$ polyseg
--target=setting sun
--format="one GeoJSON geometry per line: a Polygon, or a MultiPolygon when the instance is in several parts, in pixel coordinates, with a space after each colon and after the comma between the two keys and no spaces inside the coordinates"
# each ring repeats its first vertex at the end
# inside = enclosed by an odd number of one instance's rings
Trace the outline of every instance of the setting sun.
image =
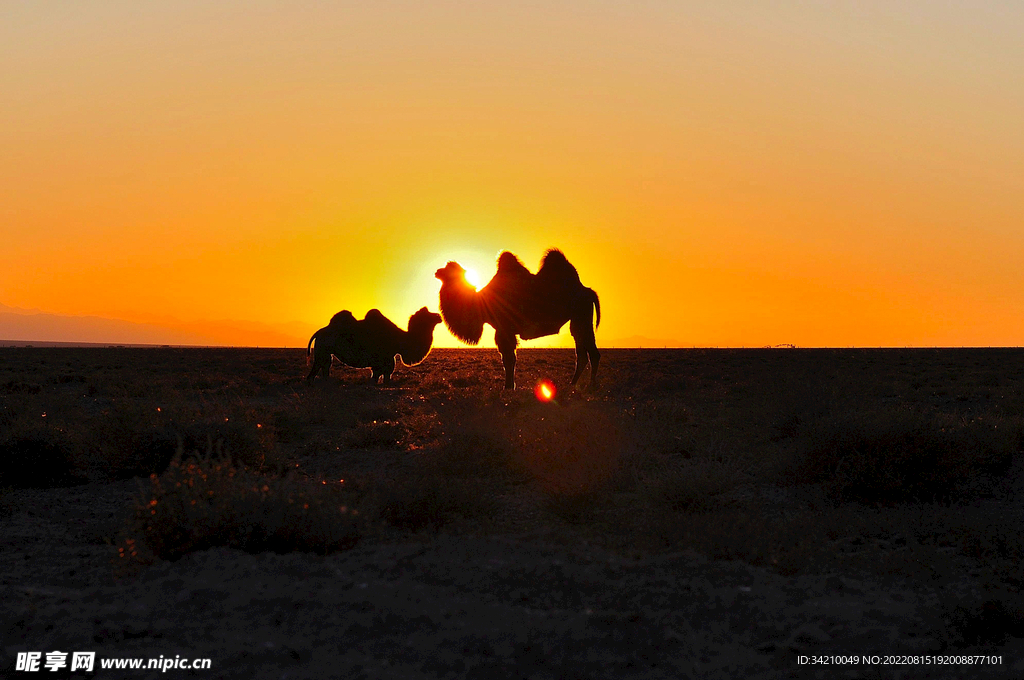
{"type": "Polygon", "coordinates": [[[476,270],[467,268],[465,272],[465,278],[468,283],[474,287],[478,289],[481,287],[481,282],[476,270]]]}

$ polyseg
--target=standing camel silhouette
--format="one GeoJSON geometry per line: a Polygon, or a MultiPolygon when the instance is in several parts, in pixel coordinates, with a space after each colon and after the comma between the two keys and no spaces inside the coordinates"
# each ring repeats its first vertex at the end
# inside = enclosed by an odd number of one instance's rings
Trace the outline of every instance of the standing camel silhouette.
{"type": "Polygon", "coordinates": [[[465,279],[465,269],[455,262],[450,262],[434,274],[442,283],[440,291],[440,310],[445,323],[453,335],[465,343],[475,345],[481,338],[484,324],[490,324],[495,330],[495,341],[502,358],[505,374],[505,389],[513,389],[518,337],[527,340],[556,334],[567,321],[576,346],[576,368],[570,384],[575,385],[589,361],[591,368],[590,388],[596,387],[600,354],[597,348],[593,320],[595,310],[598,327],[600,323],[600,306],[597,293],[581,284],[577,270],[558,249],[550,249],[543,256],[538,274],[531,273],[513,253],[505,251],[498,257],[497,272],[487,285],[478,291],[465,279]]]}

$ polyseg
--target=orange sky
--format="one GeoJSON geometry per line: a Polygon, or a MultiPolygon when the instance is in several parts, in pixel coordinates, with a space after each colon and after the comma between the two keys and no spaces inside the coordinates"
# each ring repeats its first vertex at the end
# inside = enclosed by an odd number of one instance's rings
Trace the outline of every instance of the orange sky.
{"type": "MultiPolygon", "coordinates": [[[[602,298],[601,346],[636,336],[687,346],[1020,345],[1024,336],[1024,9],[1020,2],[906,3],[626,2],[436,3],[186,2],[11,3],[0,20],[0,305],[209,330],[224,344],[269,344],[250,323],[271,325],[300,345],[337,310],[378,308],[401,325],[418,306],[438,307],[434,270],[453,258],[489,277],[498,250],[512,249],[533,269],[547,247],[559,246],[602,298]]],[[[457,344],[440,327],[436,345],[457,344]]]]}

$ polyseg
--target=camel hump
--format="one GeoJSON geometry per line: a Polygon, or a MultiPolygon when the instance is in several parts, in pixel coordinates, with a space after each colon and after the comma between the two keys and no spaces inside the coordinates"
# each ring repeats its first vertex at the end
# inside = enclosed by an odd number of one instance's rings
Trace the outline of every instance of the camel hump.
{"type": "Polygon", "coordinates": [[[560,250],[554,248],[547,251],[542,258],[540,270],[538,272],[538,276],[544,279],[569,280],[579,283],[579,277],[577,271],[560,250]]]}
{"type": "Polygon", "coordinates": [[[541,265],[542,267],[548,264],[552,266],[571,266],[564,254],[558,248],[552,248],[547,250],[542,258],[541,265]]]}
{"type": "Polygon", "coordinates": [[[329,326],[336,326],[354,323],[356,320],[353,314],[348,310],[342,310],[333,316],[329,322],[329,326]]]}
{"type": "Polygon", "coordinates": [[[362,323],[365,328],[369,328],[376,332],[387,332],[402,331],[399,327],[386,317],[377,309],[370,309],[367,313],[362,323]]]}
{"type": "Polygon", "coordinates": [[[509,273],[507,274],[523,273],[530,274],[529,270],[525,267],[516,255],[508,251],[503,251],[499,256],[497,264],[497,271],[500,273],[509,273]]]}

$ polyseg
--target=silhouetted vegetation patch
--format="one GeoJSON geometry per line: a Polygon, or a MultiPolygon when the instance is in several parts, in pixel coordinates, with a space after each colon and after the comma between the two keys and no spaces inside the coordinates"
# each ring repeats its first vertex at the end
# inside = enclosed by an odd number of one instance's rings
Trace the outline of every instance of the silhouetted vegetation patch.
{"type": "Polygon", "coordinates": [[[1018,523],[1012,519],[986,517],[984,521],[969,521],[961,516],[952,520],[948,530],[949,542],[959,547],[959,552],[985,567],[996,579],[1010,587],[1021,589],[1024,585],[1024,540],[1018,523]]]}
{"type": "Polygon", "coordinates": [[[1019,527],[1001,526],[996,526],[983,533],[970,533],[963,539],[962,552],[980,561],[1005,560],[1011,560],[1019,563],[1024,561],[1024,537],[1020,535],[1019,527]]]}
{"type": "Polygon", "coordinates": [[[151,476],[150,488],[139,497],[129,526],[119,545],[119,554],[124,560],[144,562],[153,558],[174,560],[188,553],[217,546],[233,547],[249,552],[307,552],[325,554],[350,548],[364,536],[366,527],[363,515],[352,503],[361,499],[340,483],[305,479],[297,475],[273,476],[261,474],[236,464],[226,457],[211,455],[186,459],[177,454],[164,474],[151,476]]]}
{"type": "Polygon", "coordinates": [[[289,443],[301,440],[306,423],[298,412],[290,410],[283,410],[276,413],[273,419],[272,424],[278,440],[284,443],[289,443]]]}
{"type": "Polygon", "coordinates": [[[870,503],[893,503],[907,501],[937,501],[960,500],[983,494],[990,477],[1005,474],[1018,447],[1019,428],[1005,427],[1000,430],[997,424],[945,416],[924,416],[911,412],[897,411],[889,413],[855,414],[834,419],[824,424],[811,434],[810,443],[797,469],[797,479],[825,483],[834,497],[842,501],[853,500],[870,503]]]}
{"type": "Polygon", "coordinates": [[[494,512],[497,505],[493,495],[480,486],[461,480],[435,475],[406,474],[399,478],[380,482],[377,487],[377,501],[381,518],[395,528],[412,531],[436,530],[459,518],[470,519],[484,517],[494,512]]]}
{"type": "MultiPolygon", "coordinates": [[[[411,372],[400,390],[371,390],[356,370],[307,389],[303,350],[20,350],[0,349],[0,476],[20,457],[26,484],[64,484],[85,471],[90,478],[158,475],[161,481],[220,450],[237,476],[267,485],[267,492],[220,484],[231,502],[203,500],[204,514],[151,515],[168,556],[206,545],[250,545],[252,550],[326,549],[310,528],[299,537],[263,519],[280,497],[282,457],[295,455],[288,468],[314,476],[287,481],[312,494],[322,472],[346,484],[321,485],[359,511],[361,539],[410,531],[546,534],[633,554],[689,549],[715,559],[738,559],[784,573],[860,570],[932,583],[947,575],[986,590],[1024,588],[1024,542],[1013,511],[1020,488],[1006,470],[1020,470],[1024,399],[1021,351],[885,350],[696,351],[606,350],[603,360],[604,389],[591,396],[562,389],[556,403],[539,403],[530,390],[500,391],[501,362],[496,351],[442,350],[411,372]],[[176,536],[179,521],[196,526],[176,536]],[[28,456],[10,456],[10,443],[28,456]],[[180,444],[182,461],[171,464],[180,444]]],[[[571,350],[526,350],[519,367],[522,387],[571,366],[571,350]]],[[[986,639],[969,631],[970,622],[996,620],[979,605],[964,605],[965,639],[986,639]]],[[[177,488],[166,499],[200,506],[196,493],[177,488]]],[[[38,495],[10,489],[7,496],[20,507],[38,495]]],[[[152,556],[139,530],[132,532],[136,551],[152,556]]]]}
{"type": "Polygon", "coordinates": [[[455,432],[435,451],[424,454],[438,474],[447,477],[472,478],[499,478],[513,483],[525,481],[529,478],[526,468],[518,458],[512,445],[505,437],[482,424],[475,422],[459,424],[455,432]]]}
{"type": "Polygon", "coordinates": [[[829,534],[829,524],[811,515],[802,514],[787,518],[771,518],[741,509],[725,509],[714,512],[687,512],[657,513],[649,517],[641,541],[672,550],[694,550],[714,559],[739,560],[755,565],[764,566],[783,573],[797,573],[824,569],[837,558],[829,534]]]}
{"type": "Polygon", "coordinates": [[[401,447],[406,435],[406,430],[400,423],[394,420],[385,420],[379,421],[361,422],[347,434],[347,443],[354,448],[390,448],[401,447]]]}
{"type": "Polygon", "coordinates": [[[4,393],[13,394],[36,394],[40,392],[42,387],[38,384],[17,380],[9,380],[3,386],[4,393]]]}
{"type": "Polygon", "coordinates": [[[549,512],[570,524],[581,524],[599,521],[613,500],[612,495],[609,490],[584,488],[574,489],[565,487],[546,493],[544,507],[549,512]]]}
{"type": "Polygon", "coordinates": [[[104,432],[102,463],[111,478],[121,479],[163,473],[180,447],[186,457],[210,450],[218,451],[240,464],[258,470],[275,469],[279,467],[273,456],[267,457],[272,444],[269,433],[263,434],[257,424],[242,419],[212,418],[186,423],[171,422],[160,426],[149,425],[129,413],[121,417],[112,417],[101,428],[104,432]]]}
{"type": "Polygon", "coordinates": [[[325,381],[321,383],[314,383],[313,389],[306,389],[302,394],[294,393],[273,411],[272,422],[278,440],[287,443],[299,441],[309,434],[310,428],[323,427],[354,427],[358,421],[358,414],[365,398],[363,386],[339,389],[336,384],[325,381]]]}
{"type": "Polygon", "coordinates": [[[172,431],[162,430],[158,431],[127,433],[124,439],[116,446],[109,448],[105,457],[106,469],[111,479],[125,479],[157,473],[162,473],[170,463],[178,446],[178,439],[172,431]]]}
{"type": "Polygon", "coordinates": [[[946,607],[945,617],[946,621],[945,641],[956,647],[990,646],[1003,644],[1008,637],[1024,638],[1024,600],[1018,594],[1007,594],[976,604],[960,604],[946,607]]]}
{"type": "Polygon", "coordinates": [[[63,487],[84,483],[86,479],[76,463],[73,448],[58,434],[46,429],[41,429],[8,436],[0,441],[0,487],[25,488],[40,488],[63,487]]]}
{"type": "Polygon", "coordinates": [[[581,403],[567,408],[543,404],[524,409],[516,416],[510,442],[516,452],[517,460],[540,485],[548,493],[573,495],[613,488],[625,482],[623,461],[628,458],[629,440],[624,433],[622,415],[597,404],[581,403]]]}
{"type": "Polygon", "coordinates": [[[742,470],[736,462],[720,458],[697,457],[686,460],[666,462],[641,474],[641,486],[645,497],[652,506],[660,510],[699,512],[707,512],[730,504],[729,493],[743,482],[742,470]]]}

